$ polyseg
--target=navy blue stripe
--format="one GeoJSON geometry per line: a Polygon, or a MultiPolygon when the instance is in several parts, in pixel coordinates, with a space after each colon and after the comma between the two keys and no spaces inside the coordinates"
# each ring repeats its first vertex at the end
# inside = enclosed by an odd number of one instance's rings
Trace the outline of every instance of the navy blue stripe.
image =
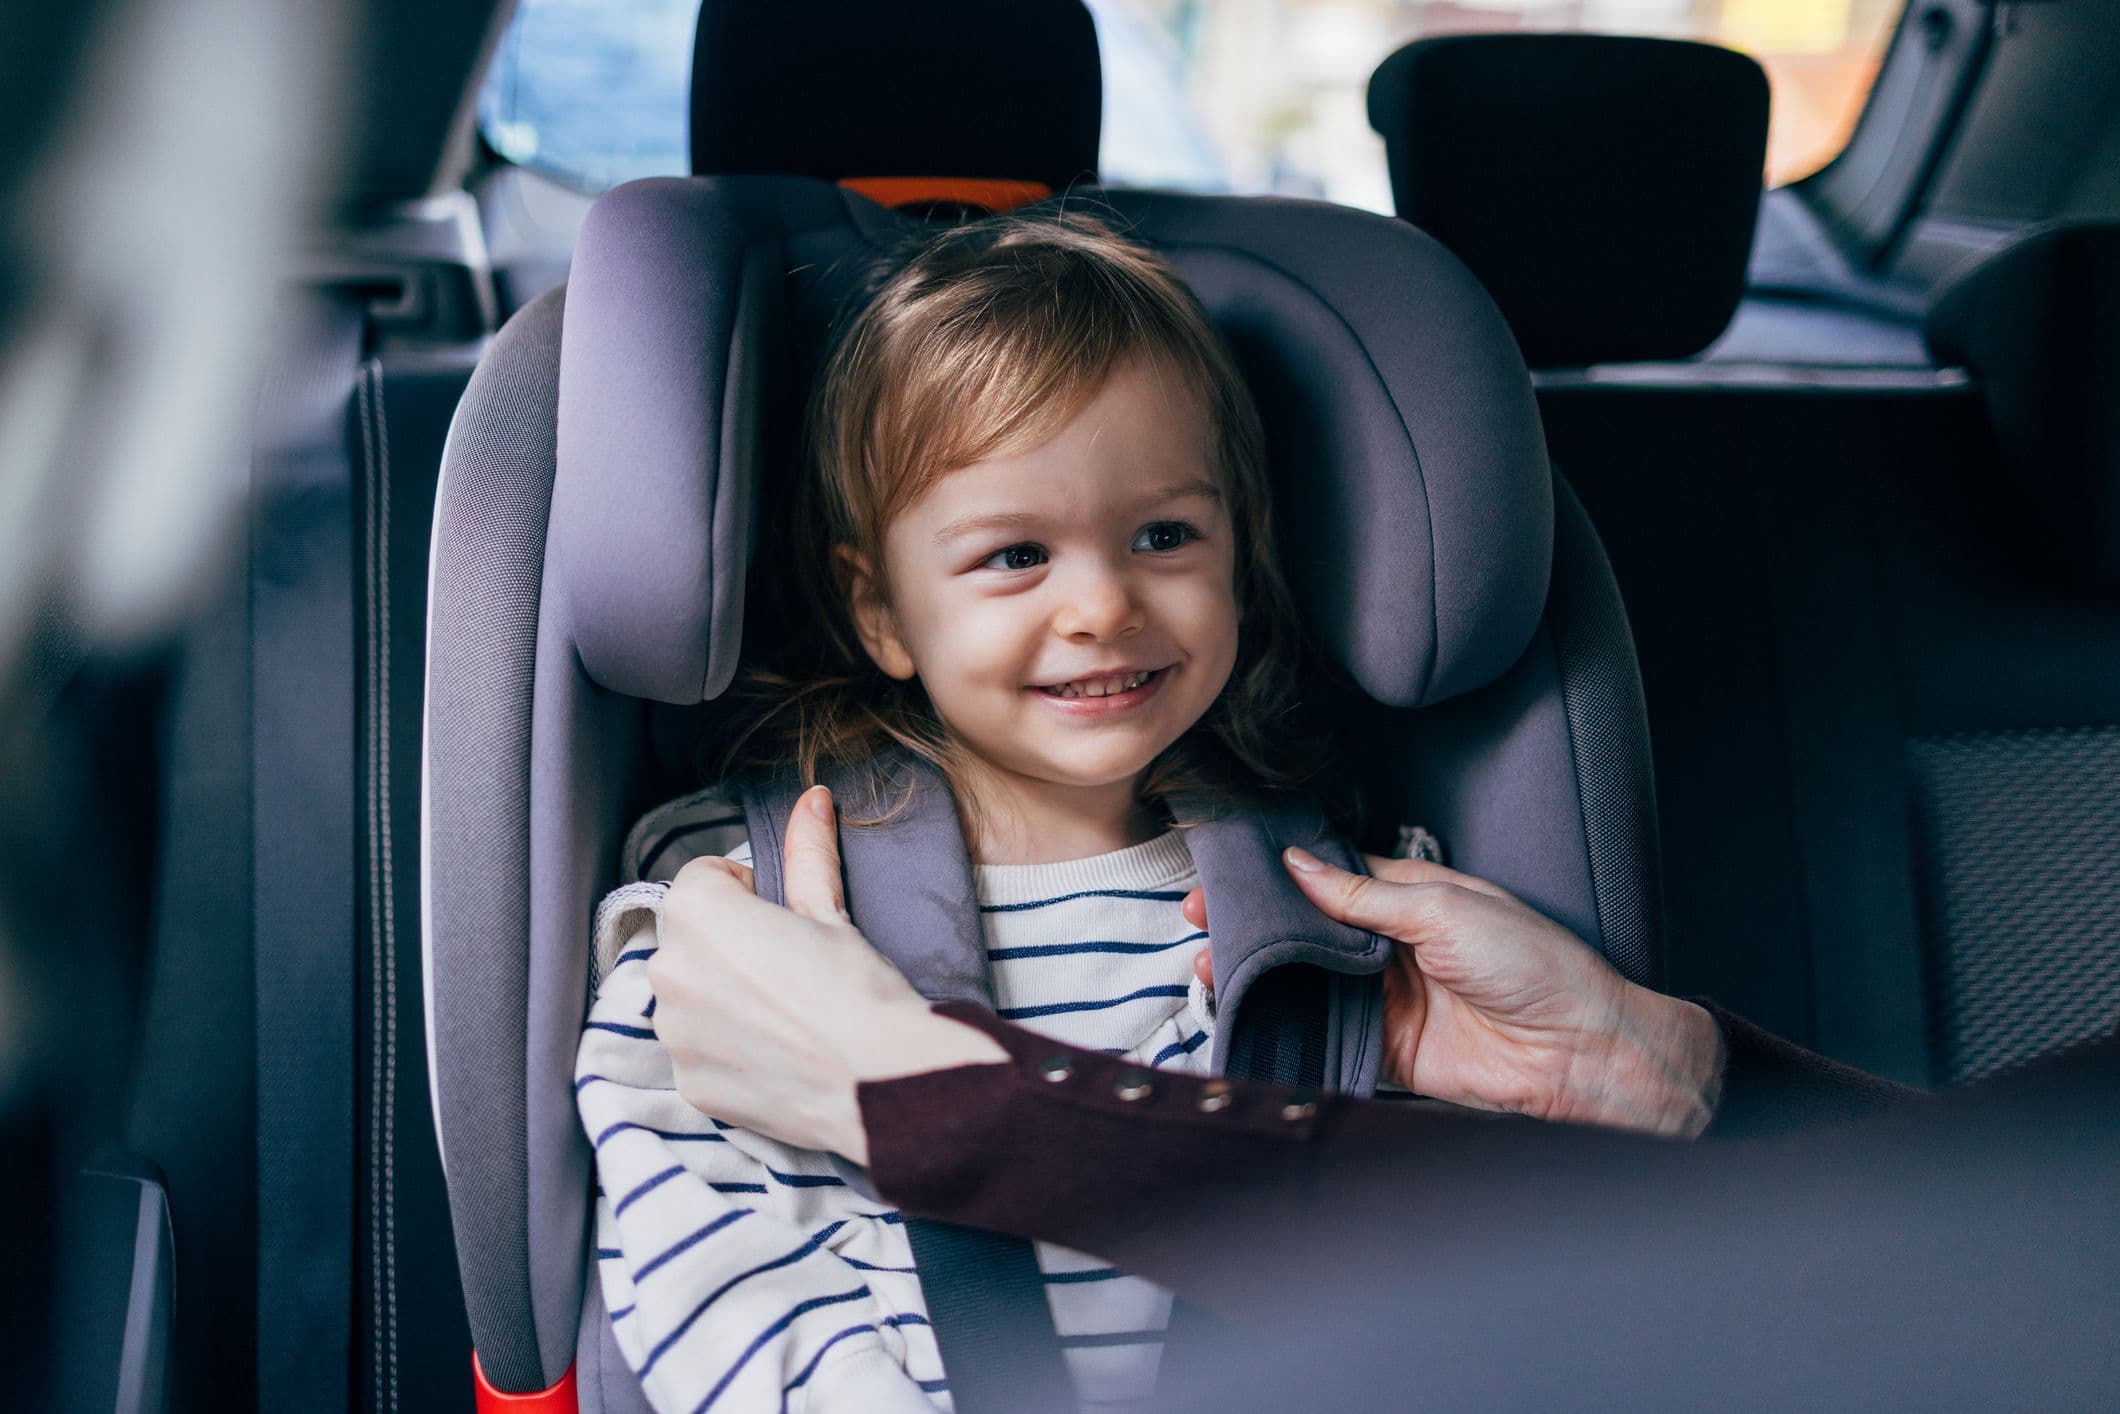
{"type": "Polygon", "coordinates": [[[695,831],[741,824],[745,824],[745,816],[735,815],[707,821],[677,826],[658,837],[651,846],[640,855],[642,869],[649,869],[659,857],[673,842],[695,831]]]}
{"type": "Polygon", "coordinates": [[[577,1078],[574,1087],[577,1094],[593,1083],[601,1082],[622,1085],[645,1092],[656,1093],[676,1093],[675,1086],[655,1086],[635,1085],[601,1074],[590,1074],[577,1078]]]}
{"type": "Polygon", "coordinates": [[[605,1259],[618,1258],[623,1256],[622,1250],[617,1248],[599,1248],[595,1250],[598,1259],[605,1259]]]}
{"type": "MultiPolygon", "coordinates": [[[[808,1239],[799,1247],[775,1259],[753,1267],[727,1280],[707,1296],[660,1342],[652,1349],[636,1373],[644,1379],[659,1358],[717,1301],[731,1289],[754,1276],[792,1264],[822,1246],[845,1222],[833,1223],[808,1239]]],[[[835,1300],[849,1299],[854,1295],[868,1294],[865,1286],[845,1297],[831,1298],[835,1300]]]]}
{"type": "Polygon", "coordinates": [[[655,1039],[657,1033],[651,1028],[631,1026],[614,1022],[592,1021],[587,1024],[586,1029],[606,1031],[635,1039],[655,1039]]]}
{"type": "Polygon", "coordinates": [[[857,1218],[882,1222],[887,1225],[899,1225],[905,1221],[903,1214],[891,1210],[891,1212],[872,1212],[858,1213],[853,1216],[857,1218]]]}
{"type": "MultiPolygon", "coordinates": [[[[633,961],[646,959],[654,955],[656,949],[651,947],[628,950],[622,953],[614,960],[610,971],[615,972],[617,968],[633,961]]],[[[610,973],[606,972],[607,978],[610,973]]]]}
{"type": "Polygon", "coordinates": [[[614,1323],[632,1314],[636,1310],[635,1306],[631,1305],[608,1313],[608,1319],[614,1323]]]}
{"type": "Polygon", "coordinates": [[[1183,997],[1190,990],[1184,985],[1171,984],[1143,988],[1123,996],[1105,1000],[1057,1003],[1036,1006],[998,1009],[997,1014],[1005,1020],[1020,1020],[1060,1014],[1108,1009],[1139,1000],[1161,997],[1183,997]]]}
{"type": "Polygon", "coordinates": [[[621,1215],[631,1204],[673,1178],[686,1172],[683,1165],[673,1165],[644,1180],[616,1203],[613,1209],[613,1217],[621,1215]]]}
{"type": "Polygon", "coordinates": [[[1070,1284],[1117,1279],[1128,1275],[1114,1267],[1076,1271],[1043,1274],[1043,1280],[1050,1284],[1070,1284]]]}
{"type": "MultiPolygon", "coordinates": [[[[867,1296],[869,1290],[865,1286],[831,1296],[813,1298],[798,1305],[758,1335],[723,1375],[721,1379],[695,1409],[694,1414],[699,1414],[713,1405],[750,1360],[772,1339],[809,1311],[867,1296]]],[[[647,1372],[644,1364],[642,1376],[647,1372]]]]}
{"type": "Polygon", "coordinates": [[[716,1182],[709,1185],[716,1193],[750,1193],[763,1194],[768,1191],[764,1184],[741,1182],[716,1182]]]}
{"type": "Polygon", "coordinates": [[[656,1012],[657,998],[651,995],[647,1004],[639,1014],[644,1019],[652,1019],[656,1012]]]}
{"type": "Polygon", "coordinates": [[[622,1132],[635,1131],[646,1133],[672,1142],[728,1142],[723,1134],[717,1131],[679,1131],[655,1128],[628,1121],[616,1121],[594,1138],[593,1147],[600,1148],[609,1139],[622,1132]]]}
{"type": "Polygon", "coordinates": [[[1083,898],[1118,898],[1165,902],[1181,901],[1187,895],[1182,891],[1156,890],[1096,889],[1076,892],[1049,898],[1019,903],[980,906],[980,913],[1007,913],[1033,910],[1083,898]]]}
{"type": "Polygon", "coordinates": [[[848,1255],[840,1258],[850,1266],[860,1270],[885,1273],[908,1274],[916,1272],[916,1268],[912,1266],[888,1266],[871,1263],[848,1255]]]}
{"type": "Polygon", "coordinates": [[[940,1378],[916,1381],[922,1392],[934,1393],[946,1391],[948,1387],[948,1380],[940,1378]]]}
{"type": "Polygon", "coordinates": [[[932,1326],[931,1322],[926,1316],[916,1313],[906,1313],[891,1316],[884,1319],[883,1324],[892,1327],[917,1326],[932,1326]]]}
{"type": "Polygon", "coordinates": [[[1159,1066],[1176,1056],[1190,1054],[1208,1039],[1208,1034],[1203,1030],[1182,1041],[1171,1043],[1158,1052],[1150,1061],[1150,1066],[1159,1066]]]}
{"type": "Polygon", "coordinates": [[[710,1236],[746,1216],[752,1215],[753,1209],[743,1208],[724,1214],[676,1243],[644,1264],[639,1270],[633,1273],[633,1279],[636,1284],[663,1265],[710,1236]]]}
{"type": "Polygon", "coordinates": [[[1118,954],[1135,955],[1159,953],[1189,943],[1207,939],[1208,933],[1195,932],[1167,943],[1135,943],[1105,940],[989,949],[987,955],[989,961],[999,961],[1082,954],[1118,954]]]}
{"type": "Polygon", "coordinates": [[[841,1341],[865,1333],[875,1333],[875,1327],[865,1323],[841,1330],[826,1340],[800,1372],[783,1387],[783,1397],[808,1381],[817,1369],[825,1354],[841,1341]]]}
{"type": "Polygon", "coordinates": [[[807,1175],[782,1173],[767,1166],[766,1172],[775,1180],[787,1186],[800,1188],[839,1187],[846,1186],[845,1181],[837,1177],[825,1175],[807,1175]]]}
{"type": "Polygon", "coordinates": [[[1059,1337],[1063,1348],[1089,1348],[1127,1346],[1160,1343],[1165,1339],[1166,1332],[1162,1330],[1124,1331],[1059,1337]]]}

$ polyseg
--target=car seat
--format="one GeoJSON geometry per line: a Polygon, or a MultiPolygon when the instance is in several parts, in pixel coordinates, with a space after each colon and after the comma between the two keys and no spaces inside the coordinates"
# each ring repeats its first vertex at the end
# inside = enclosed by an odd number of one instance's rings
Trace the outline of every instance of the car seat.
{"type": "MultiPolygon", "coordinates": [[[[626,824],[648,804],[700,784],[692,751],[750,636],[785,631],[746,580],[778,563],[770,504],[794,472],[801,399],[838,319],[860,297],[876,261],[929,227],[935,205],[1005,200],[1095,169],[1095,132],[996,89],[968,125],[949,67],[1067,73],[1067,91],[1096,88],[1094,37],[1076,0],[1010,7],[1005,25],[972,0],[881,21],[859,4],[707,5],[701,14],[701,74],[800,49],[834,85],[802,97],[838,114],[803,152],[775,149],[773,174],[648,180],[612,191],[589,213],[566,288],[533,300],[500,332],[472,378],[448,441],[434,527],[423,808],[423,923],[433,1095],[483,1398],[540,1395],[540,1408],[639,1408],[639,1388],[620,1362],[586,1265],[592,1162],[572,1105],[571,1064],[585,1007],[590,910],[613,883],[626,824]],[[895,211],[848,188],[872,177],[877,129],[904,130],[921,153],[909,184],[866,186],[927,211],[895,211]],[[1020,173],[994,168],[997,132],[1046,157],[1020,173]],[[865,146],[849,171],[831,145],[858,128],[865,146]],[[948,141],[975,128],[959,164],[948,141]]],[[[1441,835],[1456,865],[1498,881],[1574,930],[1634,979],[1653,982],[1659,965],[1654,820],[1639,681],[1611,573],[1579,506],[1551,474],[1523,361],[1495,307],[1458,261],[1408,224],[1317,203],[1117,191],[1076,184],[1051,205],[1093,211],[1172,261],[1229,339],[1259,401],[1269,441],[1286,567],[1324,665],[1311,685],[1347,758],[1361,761],[1375,821],[1420,820],[1441,835]]],[[[741,132],[773,129],[740,112],[713,160],[740,169],[741,132]]]]}

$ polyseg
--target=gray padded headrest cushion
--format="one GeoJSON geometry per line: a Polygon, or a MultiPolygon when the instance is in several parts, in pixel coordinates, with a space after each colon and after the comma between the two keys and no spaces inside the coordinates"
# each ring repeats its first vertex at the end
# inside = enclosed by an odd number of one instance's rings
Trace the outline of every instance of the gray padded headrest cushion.
{"type": "MultiPolygon", "coordinates": [[[[1104,218],[1172,261],[1235,348],[1267,426],[1284,563],[1310,631],[1372,698],[1397,707],[1430,703],[1490,682],[1519,657],[1542,613],[1550,567],[1553,513],[1547,456],[1529,380],[1502,318],[1463,265],[1433,241],[1401,222],[1319,203],[1105,191],[1089,196],[1104,218]]],[[[786,427],[826,345],[828,325],[878,262],[921,228],[859,197],[804,178],[643,180],[611,191],[590,211],[575,252],[562,340],[558,454],[546,579],[589,676],[613,691],[677,704],[716,696],[735,672],[757,477],[791,474],[786,427]]]]}

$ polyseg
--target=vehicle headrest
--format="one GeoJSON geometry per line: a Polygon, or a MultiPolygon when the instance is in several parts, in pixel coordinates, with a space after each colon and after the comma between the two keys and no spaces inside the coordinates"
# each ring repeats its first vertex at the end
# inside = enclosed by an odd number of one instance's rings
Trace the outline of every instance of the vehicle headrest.
{"type": "Polygon", "coordinates": [[[696,174],[795,174],[830,181],[900,177],[1035,181],[1055,193],[1096,176],[1101,115],[1101,69],[1093,21],[1080,0],[923,0],[914,6],[850,0],[704,0],[698,18],[692,87],[691,155],[696,174]]]}
{"type": "Polygon", "coordinates": [[[2120,223],[2045,228],[2016,240],[1951,282],[1932,303],[1923,331],[1937,361],[1967,367],[1979,382],[2010,478],[1996,501],[2005,523],[2028,535],[2035,558],[2082,587],[2120,589],[2120,223]]]}
{"type": "MultiPolygon", "coordinates": [[[[1096,190],[1072,198],[1166,258],[1184,276],[1228,339],[1259,404],[1267,434],[1284,564],[1310,631],[1372,698],[1402,707],[1435,701],[1492,681],[1520,657],[1542,614],[1551,560],[1553,505],[1549,464],[1528,377],[1501,317],[1461,263],[1407,224],[1320,203],[1096,190]]],[[[557,467],[545,583],[589,676],[625,695],[683,704],[714,698],[735,673],[759,480],[794,474],[792,427],[835,320],[922,226],[851,193],[799,178],[651,179],[614,189],[591,208],[577,244],[566,298],[559,382],[557,467]]]]}
{"type": "Polygon", "coordinates": [[[1500,306],[1532,367],[1572,367],[1603,362],[1686,357],[1703,349],[1725,329],[1742,295],[1762,187],[1769,101],[1767,78],[1754,60],[1730,50],[1686,41],[1589,35],[1503,34],[1424,38],[1394,52],[1374,73],[1368,91],[1369,122],[1384,139],[1397,213],[1439,239],[1470,266],[1500,306]]]}

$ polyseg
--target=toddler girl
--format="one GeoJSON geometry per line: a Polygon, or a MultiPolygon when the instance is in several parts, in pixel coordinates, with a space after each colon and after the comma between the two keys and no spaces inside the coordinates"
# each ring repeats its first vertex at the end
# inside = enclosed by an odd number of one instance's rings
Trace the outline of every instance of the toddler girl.
{"type": "MultiPolygon", "coordinates": [[[[796,517],[794,582],[813,593],[809,616],[826,631],[785,644],[772,671],[752,677],[756,707],[738,735],[732,771],[799,769],[805,781],[894,752],[928,763],[949,785],[970,847],[994,1002],[1003,1017],[1149,1065],[1204,1070],[1214,1021],[1193,961],[1205,938],[1179,911],[1197,875],[1166,800],[1228,804],[1303,788],[1312,770],[1288,723],[1296,641],[1290,599],[1271,550],[1262,432],[1247,390],[1196,300],[1155,256],[1082,219],[997,218],[942,234],[887,281],[835,348],[810,415],[811,466],[796,517]]],[[[657,1407],[931,1409],[948,1399],[902,1222],[848,1185],[824,1155],[798,1151],[698,1115],[673,1092],[642,960],[654,950],[652,887],[636,885],[607,899],[597,922],[600,987],[578,1059],[579,1108],[598,1155],[598,1271],[619,1346],[657,1407]]],[[[1152,1394],[1169,1296],[1088,1257],[1041,1245],[1039,1261],[1069,1371],[1085,1406],[1126,1406],[1152,1394]]],[[[730,832],[707,846],[743,859],[740,812],[730,832]]]]}

